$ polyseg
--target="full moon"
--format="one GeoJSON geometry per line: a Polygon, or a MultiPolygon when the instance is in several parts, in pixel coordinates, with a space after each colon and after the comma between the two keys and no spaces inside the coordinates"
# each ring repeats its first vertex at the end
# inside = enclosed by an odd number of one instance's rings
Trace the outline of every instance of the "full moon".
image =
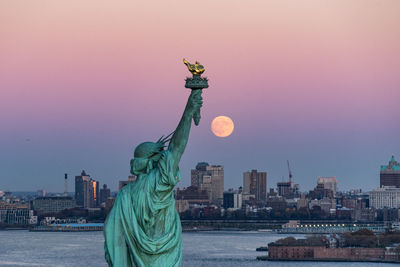
{"type": "Polygon", "coordinates": [[[234,129],[234,124],[231,118],[230,118],[226,116],[219,116],[215,118],[214,118],[211,124],[211,129],[214,134],[218,137],[225,137],[230,136],[234,129]]]}

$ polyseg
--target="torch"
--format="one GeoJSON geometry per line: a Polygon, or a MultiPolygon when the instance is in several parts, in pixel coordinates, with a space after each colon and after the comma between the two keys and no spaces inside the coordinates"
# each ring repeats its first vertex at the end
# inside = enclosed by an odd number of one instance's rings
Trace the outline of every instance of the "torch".
{"type": "MultiPolygon", "coordinates": [[[[183,60],[184,64],[187,66],[188,70],[192,73],[192,77],[187,77],[185,80],[185,87],[190,89],[193,90],[200,90],[202,93],[202,89],[208,88],[208,79],[205,77],[201,77],[201,75],[205,70],[204,66],[200,64],[200,63],[196,61],[194,65],[190,63],[184,59],[183,60]]],[[[193,116],[193,119],[196,126],[198,125],[201,117],[200,112],[200,110],[201,109],[197,110],[193,116]]]]}

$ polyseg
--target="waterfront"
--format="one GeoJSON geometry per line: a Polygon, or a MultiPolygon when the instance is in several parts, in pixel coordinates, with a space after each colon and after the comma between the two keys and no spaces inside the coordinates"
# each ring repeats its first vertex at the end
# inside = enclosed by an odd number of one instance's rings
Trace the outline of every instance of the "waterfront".
{"type": "MultiPolygon", "coordinates": [[[[25,266],[57,266],[61,267],[78,266],[106,266],[103,255],[103,232],[55,233],[51,232],[29,232],[21,229],[20,231],[0,231],[0,266],[14,267],[25,266]]],[[[256,256],[265,255],[265,252],[255,252],[256,248],[288,235],[264,232],[245,231],[214,231],[210,232],[183,232],[183,259],[182,266],[198,267],[215,266],[227,267],[232,266],[256,267],[261,266],[317,266],[323,264],[323,266],[352,266],[357,267],[378,265],[377,263],[337,262],[273,262],[257,261],[256,256]]],[[[382,264],[378,266],[394,266],[391,264],[382,264]]]]}

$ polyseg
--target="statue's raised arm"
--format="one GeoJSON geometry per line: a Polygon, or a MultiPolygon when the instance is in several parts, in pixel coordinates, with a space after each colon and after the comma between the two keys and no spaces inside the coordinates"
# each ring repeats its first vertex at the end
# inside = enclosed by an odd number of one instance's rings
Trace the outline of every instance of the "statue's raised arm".
{"type": "Polygon", "coordinates": [[[181,119],[174,133],[169,144],[168,150],[172,153],[172,157],[170,157],[174,159],[174,169],[176,170],[178,166],[181,157],[185,149],[189,136],[191,126],[191,122],[194,115],[202,106],[202,101],[201,90],[192,90],[187,102],[186,106],[181,119]]]}
{"type": "Polygon", "coordinates": [[[183,63],[187,66],[188,70],[193,74],[193,78],[188,77],[186,80],[186,84],[185,87],[192,89],[189,97],[184,111],[181,119],[171,139],[168,149],[171,152],[173,160],[174,160],[173,165],[174,170],[177,170],[180,159],[185,149],[188,139],[191,126],[192,117],[196,125],[198,125],[200,120],[200,109],[202,105],[202,89],[208,87],[208,82],[207,78],[201,78],[201,75],[205,70],[204,66],[197,61],[193,64],[189,63],[187,60],[183,59],[183,63]]]}

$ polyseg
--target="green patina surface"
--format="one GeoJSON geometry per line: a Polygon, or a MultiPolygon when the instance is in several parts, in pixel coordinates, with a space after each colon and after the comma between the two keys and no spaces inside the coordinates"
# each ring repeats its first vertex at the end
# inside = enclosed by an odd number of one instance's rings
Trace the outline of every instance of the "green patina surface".
{"type": "Polygon", "coordinates": [[[178,165],[187,143],[191,126],[192,118],[198,124],[200,117],[200,109],[202,105],[202,90],[192,90],[180,121],[170,140],[166,137],[154,142],[146,142],[141,144],[135,149],[134,157],[131,161],[131,173],[137,176],[136,180],[123,188],[118,194],[113,208],[109,214],[104,226],[105,246],[105,257],[109,266],[125,267],[166,266],[177,267],[181,265],[182,252],[181,229],[181,223],[175,205],[173,189],[180,179],[180,174],[178,165]],[[164,150],[165,144],[169,142],[168,148],[164,150]]]}
{"type": "Polygon", "coordinates": [[[173,192],[173,188],[180,178],[179,170],[173,170],[173,161],[171,152],[167,151],[163,151],[157,166],[145,174],[140,174],[137,181],[131,183],[124,187],[119,193],[113,208],[109,215],[105,224],[105,246],[106,260],[110,266],[180,266],[181,258],[181,226],[179,216],[176,210],[173,192]]]}
{"type": "Polygon", "coordinates": [[[381,171],[392,170],[396,171],[400,171],[400,164],[395,160],[394,156],[392,156],[390,162],[389,160],[389,165],[381,165],[381,171]]]}
{"type": "MultiPolygon", "coordinates": [[[[400,166],[392,166],[391,170],[398,171],[400,171],[400,166]]],[[[388,165],[382,165],[381,167],[381,171],[389,170],[388,169],[388,165]]]]}

